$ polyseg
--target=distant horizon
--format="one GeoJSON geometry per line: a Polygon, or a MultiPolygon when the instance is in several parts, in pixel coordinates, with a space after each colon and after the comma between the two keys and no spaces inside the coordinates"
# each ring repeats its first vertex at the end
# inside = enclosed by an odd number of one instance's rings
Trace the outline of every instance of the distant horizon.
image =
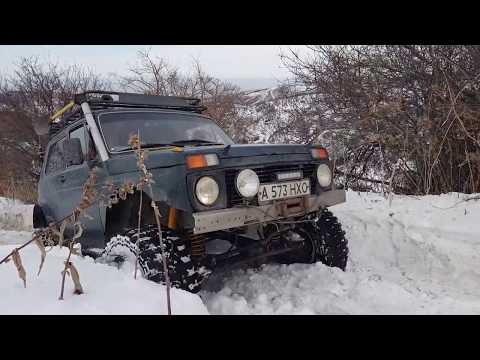
{"type": "Polygon", "coordinates": [[[258,78],[225,78],[221,80],[231,83],[239,87],[243,90],[257,90],[265,88],[271,88],[276,86],[284,79],[268,78],[264,78],[260,77],[258,78]]]}
{"type": "Polygon", "coordinates": [[[23,57],[38,57],[41,62],[53,62],[62,65],[78,64],[90,68],[96,73],[107,77],[114,74],[122,76],[126,74],[128,70],[136,61],[138,50],[149,50],[153,57],[161,57],[181,71],[187,73],[192,72],[194,60],[198,60],[206,73],[217,78],[234,84],[245,90],[273,87],[291,75],[280,60],[280,53],[286,50],[291,46],[259,45],[194,45],[190,46],[170,45],[141,46],[131,45],[125,46],[109,45],[0,45],[0,75],[9,75],[13,70],[17,61],[23,57]]]}

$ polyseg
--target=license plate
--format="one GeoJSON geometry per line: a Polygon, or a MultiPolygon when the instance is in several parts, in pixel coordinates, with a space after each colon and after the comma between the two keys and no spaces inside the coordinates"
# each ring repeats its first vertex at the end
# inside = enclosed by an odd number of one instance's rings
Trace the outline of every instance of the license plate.
{"type": "Polygon", "coordinates": [[[311,191],[310,188],[310,180],[306,180],[294,181],[278,183],[264,184],[260,185],[258,194],[258,198],[259,202],[263,202],[273,200],[289,198],[302,196],[309,195],[311,191]]]}

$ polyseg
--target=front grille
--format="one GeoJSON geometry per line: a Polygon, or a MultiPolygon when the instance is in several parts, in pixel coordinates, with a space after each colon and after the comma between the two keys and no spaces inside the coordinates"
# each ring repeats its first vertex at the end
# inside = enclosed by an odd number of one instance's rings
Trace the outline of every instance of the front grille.
{"type": "MultiPolygon", "coordinates": [[[[316,182],[315,174],[316,164],[309,164],[299,164],[279,165],[269,166],[257,168],[253,167],[249,167],[257,173],[261,184],[273,182],[277,182],[275,173],[282,172],[296,171],[301,170],[303,173],[303,179],[309,178],[311,181],[311,189],[312,195],[316,190],[316,182]]],[[[228,198],[228,206],[230,207],[241,204],[246,200],[236,191],[235,180],[236,176],[241,169],[230,169],[226,171],[226,183],[228,198]]],[[[255,198],[251,200],[250,204],[254,205],[258,205],[256,196],[255,198]]]]}

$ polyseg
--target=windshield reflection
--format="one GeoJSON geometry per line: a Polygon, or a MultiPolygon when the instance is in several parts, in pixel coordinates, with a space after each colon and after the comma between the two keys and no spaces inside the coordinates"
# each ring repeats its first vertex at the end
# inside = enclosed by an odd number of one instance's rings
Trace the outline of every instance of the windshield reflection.
{"type": "Polygon", "coordinates": [[[129,139],[132,134],[139,134],[141,140],[143,145],[170,146],[176,145],[187,146],[195,146],[199,145],[206,146],[213,144],[218,144],[229,145],[234,143],[217,124],[206,118],[195,114],[180,114],[172,112],[136,111],[129,112],[120,112],[104,113],[99,115],[99,123],[105,138],[107,148],[112,152],[124,151],[130,149],[128,143],[129,139]]]}

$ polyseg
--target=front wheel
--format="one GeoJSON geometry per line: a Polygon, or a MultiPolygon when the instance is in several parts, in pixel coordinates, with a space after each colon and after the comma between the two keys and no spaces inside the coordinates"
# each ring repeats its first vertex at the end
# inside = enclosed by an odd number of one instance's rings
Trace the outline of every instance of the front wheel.
{"type": "MultiPolygon", "coordinates": [[[[138,253],[138,263],[144,277],[149,280],[159,283],[165,284],[165,277],[157,225],[145,225],[140,228],[140,233],[137,228],[126,231],[123,235],[112,238],[105,248],[102,258],[110,261],[126,261],[124,260],[134,261],[138,253]]],[[[188,238],[178,234],[169,229],[162,229],[162,237],[170,282],[172,286],[194,293],[198,292],[201,288],[202,284],[210,274],[213,271],[204,263],[203,259],[198,259],[191,256],[191,245],[188,238]]]]}
{"type": "Polygon", "coordinates": [[[347,263],[349,250],[348,249],[348,241],[345,237],[345,233],[342,228],[337,218],[328,210],[324,209],[317,218],[307,219],[308,220],[313,220],[297,226],[291,231],[295,236],[303,238],[303,246],[296,250],[278,257],[278,262],[287,264],[296,263],[308,263],[321,262],[327,266],[340,268],[345,271],[347,263]]]}

